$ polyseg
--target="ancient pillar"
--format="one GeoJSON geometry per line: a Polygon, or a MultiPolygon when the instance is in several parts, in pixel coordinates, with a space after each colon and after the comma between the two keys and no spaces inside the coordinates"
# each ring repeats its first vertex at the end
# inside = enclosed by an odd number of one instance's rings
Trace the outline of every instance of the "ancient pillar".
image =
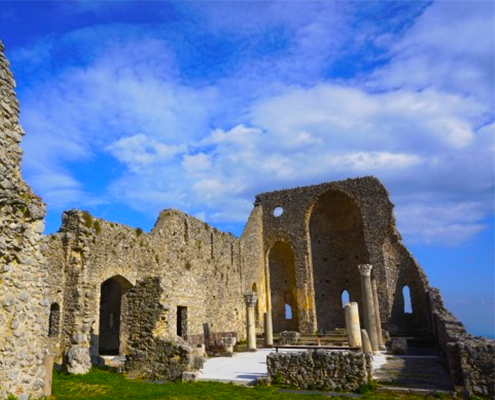
{"type": "Polygon", "coordinates": [[[354,302],[346,303],[344,307],[345,311],[345,315],[346,325],[348,335],[349,347],[361,347],[361,331],[359,319],[358,303],[354,302]]]}
{"type": "Polygon", "coordinates": [[[268,347],[272,347],[273,345],[273,334],[272,319],[271,310],[267,310],[269,311],[264,313],[264,321],[265,341],[265,346],[268,347]]]}
{"type": "Polygon", "coordinates": [[[255,293],[251,292],[244,295],[246,303],[247,309],[247,317],[246,321],[247,327],[247,342],[249,350],[256,350],[256,342],[255,319],[255,311],[254,309],[256,304],[257,296],[255,293]]]}
{"type": "Polygon", "coordinates": [[[43,391],[43,397],[49,398],[52,394],[52,380],[54,361],[54,356],[50,354],[46,354],[43,360],[43,364],[45,369],[45,373],[43,391]]]}
{"type": "Polygon", "coordinates": [[[362,351],[365,353],[372,353],[372,349],[369,337],[367,331],[364,329],[361,330],[362,340],[362,351]]]}
{"type": "Polygon", "coordinates": [[[381,321],[380,311],[378,298],[377,285],[376,279],[371,279],[373,295],[373,300],[376,320],[377,332],[378,345],[381,350],[385,349],[382,332],[381,321]]]}
{"type": "Polygon", "coordinates": [[[378,352],[379,348],[377,334],[376,319],[374,307],[373,294],[371,280],[371,275],[372,265],[368,264],[363,264],[358,266],[361,276],[361,282],[363,299],[364,317],[365,327],[369,336],[373,352],[378,352]]]}

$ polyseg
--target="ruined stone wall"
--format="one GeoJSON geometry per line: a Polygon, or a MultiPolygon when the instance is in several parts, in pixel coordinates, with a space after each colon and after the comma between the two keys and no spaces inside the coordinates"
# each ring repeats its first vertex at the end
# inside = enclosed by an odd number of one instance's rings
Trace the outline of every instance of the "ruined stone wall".
{"type": "Polygon", "coordinates": [[[311,351],[288,353],[272,353],[267,356],[267,366],[268,374],[272,382],[304,389],[339,390],[352,391],[367,383],[372,376],[371,358],[370,354],[338,351],[315,350],[311,351]]]}
{"type": "Polygon", "coordinates": [[[385,188],[376,178],[366,177],[262,194],[257,196],[257,202],[263,206],[263,233],[265,254],[269,254],[276,242],[287,242],[294,251],[295,259],[299,328],[301,332],[313,332],[318,329],[331,329],[343,326],[344,316],[341,301],[342,290],[347,290],[352,300],[362,304],[358,264],[369,263],[373,265],[373,276],[377,282],[381,318],[384,328],[397,335],[405,332],[428,335],[432,331],[427,296],[429,286],[422,270],[402,244],[400,236],[396,230],[392,204],[385,188]],[[402,288],[406,285],[410,288],[413,305],[413,313],[407,316],[400,307],[402,288]],[[279,216],[274,215],[274,210],[280,206],[284,212],[279,216]]]}
{"type": "Polygon", "coordinates": [[[155,277],[141,280],[127,293],[128,319],[128,354],[126,358],[125,369],[128,377],[133,378],[171,381],[180,379],[184,371],[202,368],[203,359],[193,353],[193,349],[180,338],[169,333],[169,307],[166,301],[166,287],[162,278],[155,277]]]}
{"type": "Polygon", "coordinates": [[[447,355],[452,382],[457,387],[463,387],[468,396],[481,396],[487,398],[495,398],[495,340],[479,337],[474,337],[468,334],[463,325],[445,308],[438,289],[430,288],[429,298],[435,333],[437,341],[447,355]]]}
{"type": "Polygon", "coordinates": [[[49,283],[44,261],[40,250],[41,236],[44,226],[45,207],[42,202],[23,181],[20,172],[20,166],[22,153],[19,144],[24,133],[19,124],[19,106],[14,93],[15,84],[8,63],[3,54],[4,47],[0,41],[0,398],[5,398],[9,394],[15,394],[20,399],[26,399],[30,396],[37,397],[41,396],[45,371],[42,364],[48,327],[49,305],[45,295],[49,283]]]}
{"type": "Polygon", "coordinates": [[[242,282],[243,292],[256,291],[258,298],[255,308],[256,328],[257,335],[264,332],[264,314],[269,308],[268,283],[266,279],[265,260],[263,245],[263,218],[262,220],[263,211],[261,205],[256,205],[251,213],[243,232],[237,245],[240,247],[241,266],[241,273],[240,278],[242,282]]]}
{"type": "MultiPolygon", "coordinates": [[[[101,285],[110,278],[117,277],[132,287],[139,281],[152,277],[160,277],[164,286],[164,301],[167,306],[167,323],[163,327],[171,337],[182,330],[183,337],[193,343],[204,342],[206,336],[215,337],[223,333],[229,335],[234,334],[242,340],[245,335],[245,306],[243,294],[252,288],[253,283],[263,291],[262,270],[259,274],[251,270],[256,267],[257,228],[246,230],[246,251],[242,257],[240,241],[231,235],[221,232],[198,220],[181,212],[170,210],[162,212],[151,233],[95,218],[85,212],[74,210],[64,213],[61,231],[47,240],[46,256],[55,276],[64,270],[65,280],[63,287],[63,322],[61,348],[65,351],[76,346],[89,348],[94,362],[99,353],[99,337],[101,285]],[[184,332],[184,325],[177,327],[178,306],[187,311],[187,332],[184,332]],[[60,255],[61,248],[64,254],[61,266],[60,255]]],[[[122,329],[126,329],[126,308],[125,299],[122,308],[122,329]]],[[[264,302],[264,293],[259,298],[264,302]]],[[[120,349],[125,351],[125,342],[120,349]]]]}

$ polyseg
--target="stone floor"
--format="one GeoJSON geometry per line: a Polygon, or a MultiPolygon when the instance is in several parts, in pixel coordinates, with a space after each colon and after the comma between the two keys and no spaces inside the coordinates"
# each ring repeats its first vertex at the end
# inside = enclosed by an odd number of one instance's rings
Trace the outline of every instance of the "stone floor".
{"type": "Polygon", "coordinates": [[[427,390],[448,391],[452,390],[450,379],[447,368],[447,361],[443,358],[436,356],[411,356],[385,355],[386,361],[379,369],[374,370],[374,377],[381,385],[389,387],[400,387],[408,389],[420,389],[427,390]]]}
{"type": "MultiPolygon", "coordinates": [[[[232,357],[221,357],[209,358],[205,363],[200,380],[209,381],[232,382],[238,384],[243,384],[248,385],[253,383],[258,378],[267,376],[266,359],[267,355],[273,351],[273,349],[259,349],[255,352],[247,352],[237,353],[232,357]]],[[[386,362],[384,355],[374,356],[373,369],[378,368],[386,362]]],[[[296,349],[280,349],[279,352],[284,353],[288,352],[301,351],[296,349]]]]}

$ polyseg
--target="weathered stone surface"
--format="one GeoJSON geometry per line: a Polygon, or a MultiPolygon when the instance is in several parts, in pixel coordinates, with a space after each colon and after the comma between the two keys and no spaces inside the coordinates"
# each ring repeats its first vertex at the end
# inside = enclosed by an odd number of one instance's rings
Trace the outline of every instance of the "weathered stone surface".
{"type": "Polygon", "coordinates": [[[283,345],[292,345],[296,344],[299,340],[300,335],[299,332],[293,331],[284,331],[279,333],[279,343],[283,345]]]}
{"type": "Polygon", "coordinates": [[[84,374],[88,373],[91,367],[91,361],[87,347],[80,345],[75,345],[68,351],[67,356],[67,372],[74,374],[84,374]]]}
{"type": "Polygon", "coordinates": [[[438,291],[430,286],[423,271],[402,243],[395,226],[393,207],[386,190],[376,178],[367,177],[260,194],[241,237],[235,238],[179,211],[162,211],[151,233],[95,218],[85,211],[72,210],[63,213],[60,233],[42,237],[45,209],[43,203],[22,180],[19,166],[22,154],[19,143],[24,133],[18,122],[19,107],[14,91],[15,84],[0,43],[0,399],[11,392],[20,398],[35,397],[42,393],[44,373],[43,354],[46,349],[54,353],[57,364],[70,352],[70,370],[87,371],[89,358],[96,364],[103,353],[128,356],[127,367],[137,375],[179,380],[183,372],[200,364],[182,338],[192,345],[203,344],[209,351],[220,352],[224,336],[246,339],[246,315],[243,293],[255,292],[257,299],[252,309],[256,333],[263,333],[263,313],[271,313],[274,331],[319,332],[346,326],[341,295],[345,292],[364,310],[358,268],[360,264],[372,264],[373,298],[378,335],[381,327],[395,336],[418,335],[432,338],[442,346],[448,356],[453,382],[471,394],[494,396],[493,341],[468,336],[462,325],[444,307],[438,291]],[[403,290],[407,286],[411,292],[412,312],[405,312],[403,290]],[[142,287],[141,282],[150,282],[150,288],[142,287]]]}
{"type": "Polygon", "coordinates": [[[467,396],[474,395],[495,398],[495,340],[479,337],[473,337],[466,332],[463,325],[445,308],[438,289],[431,288],[429,294],[435,329],[435,334],[437,341],[447,354],[453,384],[458,387],[464,387],[467,396]]]}
{"type": "Polygon", "coordinates": [[[19,143],[24,132],[19,124],[19,108],[14,91],[15,83],[9,69],[9,65],[3,54],[4,47],[0,41],[0,398],[4,398],[11,394],[23,399],[42,396],[45,373],[43,362],[48,330],[49,300],[47,300],[48,272],[40,248],[45,208],[40,198],[35,195],[22,179],[20,169],[22,153],[19,143]]]}
{"type": "Polygon", "coordinates": [[[272,353],[267,356],[267,364],[268,374],[272,381],[280,384],[292,386],[303,389],[335,389],[352,391],[357,389],[359,386],[368,382],[372,375],[371,364],[371,356],[366,354],[350,352],[316,350],[303,352],[280,354],[282,353],[272,353]]]}
{"type": "Polygon", "coordinates": [[[202,373],[198,371],[193,371],[195,372],[183,372],[182,375],[182,381],[185,382],[198,382],[202,375],[202,373]]]}
{"type": "Polygon", "coordinates": [[[390,346],[392,354],[401,355],[406,355],[408,351],[408,347],[406,338],[400,337],[396,337],[398,338],[392,338],[390,342],[390,346]]]}

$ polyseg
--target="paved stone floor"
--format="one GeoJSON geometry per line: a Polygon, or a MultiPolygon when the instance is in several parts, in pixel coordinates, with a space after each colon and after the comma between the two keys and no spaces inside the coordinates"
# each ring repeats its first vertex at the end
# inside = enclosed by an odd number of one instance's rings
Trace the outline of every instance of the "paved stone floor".
{"type": "MultiPolygon", "coordinates": [[[[248,352],[236,353],[234,357],[219,357],[211,358],[206,361],[202,370],[202,376],[199,380],[208,381],[232,382],[239,384],[249,384],[258,378],[267,376],[266,359],[267,355],[274,351],[271,349],[260,349],[255,352],[248,352]]],[[[373,368],[379,368],[379,366],[384,364],[386,360],[384,355],[374,356],[373,368]]],[[[282,349],[278,351],[284,353],[288,352],[301,351],[297,350],[282,349]]]]}

